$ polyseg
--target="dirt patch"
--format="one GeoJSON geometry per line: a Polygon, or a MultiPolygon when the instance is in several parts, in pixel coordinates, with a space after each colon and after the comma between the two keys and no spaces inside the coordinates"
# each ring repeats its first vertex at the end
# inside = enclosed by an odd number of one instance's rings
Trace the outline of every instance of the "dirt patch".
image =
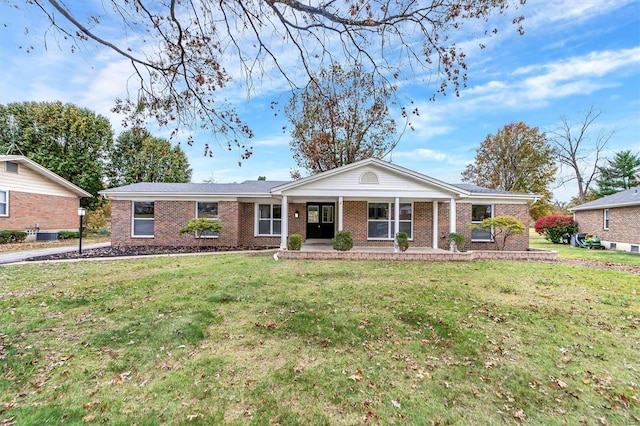
{"type": "Polygon", "coordinates": [[[602,261],[593,261],[574,259],[567,259],[559,258],[558,262],[571,265],[591,267],[594,268],[612,270],[622,271],[631,273],[640,274],[640,266],[636,265],[623,264],[619,263],[606,262],[602,261]]]}

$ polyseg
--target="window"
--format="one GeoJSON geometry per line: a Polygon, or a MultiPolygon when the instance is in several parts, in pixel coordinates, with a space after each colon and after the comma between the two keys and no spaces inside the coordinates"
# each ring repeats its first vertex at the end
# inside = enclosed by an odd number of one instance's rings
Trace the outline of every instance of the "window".
{"type": "MultiPolygon", "coordinates": [[[[472,205],[472,219],[471,217],[472,224],[481,224],[484,219],[493,217],[493,206],[489,204],[490,205],[472,205]]],[[[471,235],[473,241],[492,241],[492,232],[483,230],[473,229],[471,235]]]]}
{"type": "Polygon", "coordinates": [[[148,202],[133,202],[133,229],[132,236],[137,237],[154,237],[154,202],[148,202]]]}
{"type": "Polygon", "coordinates": [[[16,173],[18,173],[18,164],[13,162],[6,162],[6,168],[5,168],[7,172],[16,173]]]}
{"type": "MultiPolygon", "coordinates": [[[[218,202],[197,202],[196,218],[204,218],[214,220],[218,219],[218,202]]],[[[205,231],[201,233],[196,231],[196,238],[217,238],[219,233],[209,231],[205,231]]]]}
{"type": "Polygon", "coordinates": [[[609,209],[604,209],[603,226],[604,230],[609,230],[609,209]]]}
{"type": "Polygon", "coordinates": [[[281,205],[271,204],[259,204],[257,210],[257,235],[269,236],[274,235],[281,235],[281,222],[282,218],[281,205]]]}
{"type": "MultiPolygon", "coordinates": [[[[395,203],[369,203],[368,208],[368,239],[393,239],[395,228],[395,203]]],[[[412,203],[400,203],[399,232],[405,232],[411,240],[412,237],[412,203]]]]}
{"type": "Polygon", "coordinates": [[[0,216],[8,216],[9,214],[9,207],[8,203],[9,199],[9,195],[8,191],[0,191],[0,216]]]}

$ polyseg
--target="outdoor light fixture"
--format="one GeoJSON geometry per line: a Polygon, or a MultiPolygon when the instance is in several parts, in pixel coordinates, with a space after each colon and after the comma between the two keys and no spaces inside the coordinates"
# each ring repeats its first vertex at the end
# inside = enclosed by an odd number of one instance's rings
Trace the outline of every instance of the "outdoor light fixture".
{"type": "Polygon", "coordinates": [[[297,218],[299,217],[299,212],[297,209],[294,213],[294,217],[297,218]]]}
{"type": "Polygon", "coordinates": [[[80,206],[77,210],[80,222],[79,223],[79,249],[78,253],[81,254],[82,252],[82,243],[83,223],[83,217],[84,217],[86,213],[86,209],[80,206]]]}

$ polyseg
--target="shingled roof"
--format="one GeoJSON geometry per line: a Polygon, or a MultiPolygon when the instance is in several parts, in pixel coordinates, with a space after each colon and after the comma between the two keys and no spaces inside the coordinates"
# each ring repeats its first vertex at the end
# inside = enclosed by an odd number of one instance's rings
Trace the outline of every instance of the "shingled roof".
{"type": "Polygon", "coordinates": [[[600,209],[621,207],[634,206],[640,206],[640,186],[638,186],[596,200],[571,208],[570,211],[595,210],[600,209]]]}

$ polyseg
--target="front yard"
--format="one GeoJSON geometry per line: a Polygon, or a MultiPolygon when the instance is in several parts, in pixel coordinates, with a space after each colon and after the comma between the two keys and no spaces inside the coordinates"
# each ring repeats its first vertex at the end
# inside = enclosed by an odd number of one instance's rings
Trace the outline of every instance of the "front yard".
{"type": "Polygon", "coordinates": [[[639,422],[640,274],[563,264],[519,262],[477,262],[471,263],[274,261],[270,253],[257,253],[12,266],[0,268],[0,424],[323,424],[634,424],[639,422]]]}

